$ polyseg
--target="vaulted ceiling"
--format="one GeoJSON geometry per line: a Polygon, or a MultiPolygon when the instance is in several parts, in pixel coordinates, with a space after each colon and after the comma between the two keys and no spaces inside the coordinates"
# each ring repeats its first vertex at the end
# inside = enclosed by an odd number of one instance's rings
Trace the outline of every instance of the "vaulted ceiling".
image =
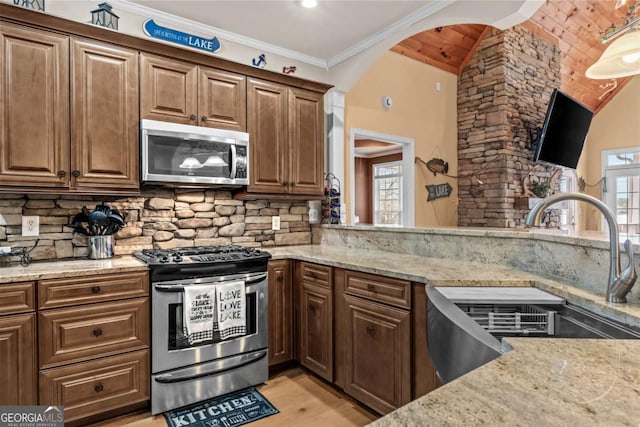
{"type": "MultiPolygon", "coordinates": [[[[599,41],[600,33],[613,24],[621,26],[629,5],[634,4],[634,0],[627,0],[626,5],[616,10],[615,7],[617,0],[547,0],[527,23],[528,26],[536,26],[542,36],[557,43],[561,52],[561,90],[597,112],[601,109],[630,81],[632,77],[604,80],[593,80],[586,78],[585,71],[592,64],[597,61],[606,47],[599,41]]],[[[473,24],[464,24],[437,28],[420,33],[406,39],[395,46],[391,50],[458,75],[467,63],[488,31],[488,26],[473,24]]]]}

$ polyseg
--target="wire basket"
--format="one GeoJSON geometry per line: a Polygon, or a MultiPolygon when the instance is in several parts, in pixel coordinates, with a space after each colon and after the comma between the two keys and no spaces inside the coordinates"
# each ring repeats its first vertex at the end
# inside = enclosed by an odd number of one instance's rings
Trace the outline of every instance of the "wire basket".
{"type": "Polygon", "coordinates": [[[473,304],[458,304],[458,307],[464,311],[468,316],[490,333],[498,335],[546,335],[551,336],[555,334],[555,311],[546,309],[533,305],[524,304],[518,305],[473,304]]]}

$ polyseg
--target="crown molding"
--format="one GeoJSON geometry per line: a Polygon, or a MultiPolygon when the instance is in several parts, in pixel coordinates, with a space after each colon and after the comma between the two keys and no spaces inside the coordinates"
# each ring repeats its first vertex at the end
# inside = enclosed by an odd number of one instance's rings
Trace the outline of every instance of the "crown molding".
{"type": "Polygon", "coordinates": [[[431,15],[449,6],[458,0],[434,0],[427,5],[406,16],[384,28],[383,30],[364,39],[338,54],[328,59],[327,64],[330,68],[350,58],[367,49],[384,40],[393,34],[411,26],[431,15]]]}
{"type": "Polygon", "coordinates": [[[225,30],[171,14],[127,1],[128,0],[110,0],[110,2],[115,8],[147,18],[157,19],[163,23],[176,25],[184,29],[194,30],[206,34],[212,34],[226,41],[228,41],[259,50],[264,51],[315,66],[327,69],[328,65],[326,60],[289,49],[278,46],[225,30]]]}

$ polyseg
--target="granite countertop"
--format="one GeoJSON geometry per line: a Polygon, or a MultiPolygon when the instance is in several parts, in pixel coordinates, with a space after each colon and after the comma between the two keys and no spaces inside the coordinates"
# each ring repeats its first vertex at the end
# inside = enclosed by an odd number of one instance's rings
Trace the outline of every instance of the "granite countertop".
{"type": "Polygon", "coordinates": [[[98,260],[81,259],[40,262],[33,262],[28,266],[24,267],[18,264],[13,264],[6,266],[0,266],[0,284],[36,280],[55,278],[74,277],[80,275],[86,275],[132,271],[149,270],[146,265],[132,256],[123,256],[108,259],[98,260]]]}
{"type": "MultiPolygon", "coordinates": [[[[500,424],[505,425],[638,425],[640,412],[640,340],[604,340],[524,338],[508,338],[514,349],[501,357],[410,403],[374,422],[375,426],[500,424]]],[[[294,259],[425,283],[434,286],[535,286],[609,317],[640,327],[640,304],[615,305],[605,302],[604,297],[579,288],[509,267],[376,251],[318,245],[268,248],[274,259],[294,259]]],[[[34,263],[28,267],[14,266],[0,267],[0,283],[105,272],[145,270],[146,266],[132,257],[117,257],[109,260],[80,260],[34,263]]]]}
{"type": "Polygon", "coordinates": [[[508,342],[515,348],[510,352],[430,393],[415,400],[371,424],[376,427],[399,426],[503,425],[514,426],[537,426],[541,425],[562,426],[637,426],[640,416],[640,340],[545,339],[533,338],[508,338],[508,342]]]}

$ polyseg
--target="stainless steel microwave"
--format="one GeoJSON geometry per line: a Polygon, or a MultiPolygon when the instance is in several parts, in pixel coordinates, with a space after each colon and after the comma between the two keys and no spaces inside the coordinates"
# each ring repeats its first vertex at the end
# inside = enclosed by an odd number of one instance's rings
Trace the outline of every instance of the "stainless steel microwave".
{"type": "Polygon", "coordinates": [[[141,179],[143,183],[167,185],[173,186],[219,184],[234,186],[249,185],[249,134],[242,132],[150,120],[140,121],[141,135],[141,179]]]}

